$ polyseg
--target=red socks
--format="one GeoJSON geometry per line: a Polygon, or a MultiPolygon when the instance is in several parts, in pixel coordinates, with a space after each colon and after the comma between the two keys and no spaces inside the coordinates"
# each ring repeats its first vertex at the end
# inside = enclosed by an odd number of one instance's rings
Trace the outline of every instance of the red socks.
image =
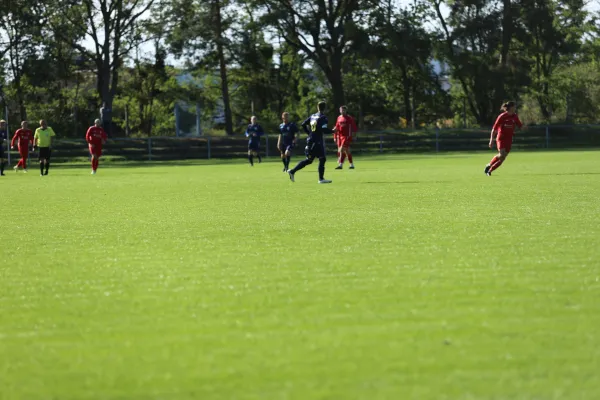
{"type": "Polygon", "coordinates": [[[504,161],[500,159],[496,159],[498,160],[491,164],[490,172],[494,171],[495,170],[501,166],[503,162],[504,161]]]}
{"type": "Polygon", "coordinates": [[[92,158],[92,168],[95,172],[97,170],[99,162],[96,158],[92,158]]]}
{"type": "Polygon", "coordinates": [[[351,165],[353,163],[353,159],[351,154],[349,152],[348,156],[348,160],[351,165]]]}

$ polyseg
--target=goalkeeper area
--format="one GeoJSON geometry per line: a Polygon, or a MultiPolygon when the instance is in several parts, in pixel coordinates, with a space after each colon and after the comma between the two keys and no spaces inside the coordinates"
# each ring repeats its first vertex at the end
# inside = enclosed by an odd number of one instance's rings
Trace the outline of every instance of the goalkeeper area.
{"type": "Polygon", "coordinates": [[[325,173],[332,185],[318,185],[316,164],[306,167],[291,184],[277,157],[250,168],[243,160],[166,164],[102,164],[97,176],[90,176],[88,165],[59,165],[46,177],[12,173],[0,181],[3,201],[0,295],[0,399],[596,399],[600,398],[600,151],[515,151],[491,178],[482,171],[494,152],[451,154],[356,157],[357,170],[334,171],[335,163],[331,156],[325,173]]]}

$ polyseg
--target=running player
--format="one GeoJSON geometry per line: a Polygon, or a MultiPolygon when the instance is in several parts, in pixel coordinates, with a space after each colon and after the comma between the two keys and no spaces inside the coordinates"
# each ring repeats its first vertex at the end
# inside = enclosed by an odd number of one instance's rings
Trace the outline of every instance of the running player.
{"type": "Polygon", "coordinates": [[[515,127],[515,126],[522,127],[522,123],[516,113],[515,103],[511,101],[503,104],[502,108],[503,112],[498,117],[492,129],[490,138],[489,147],[493,149],[494,133],[498,132],[496,140],[497,149],[499,153],[493,157],[489,164],[487,164],[484,171],[486,175],[491,176],[492,172],[501,166],[511,150],[515,127]]]}
{"type": "Polygon", "coordinates": [[[34,136],[34,152],[37,145],[38,149],[40,168],[40,176],[48,175],[50,164],[51,150],[52,142],[52,138],[56,135],[52,128],[48,126],[45,120],[40,120],[40,127],[36,129],[34,136]]]}
{"type": "Polygon", "coordinates": [[[295,146],[296,142],[296,135],[299,131],[297,125],[293,122],[289,122],[289,113],[285,111],[282,115],[282,122],[279,127],[280,134],[279,134],[277,146],[280,152],[281,158],[284,166],[283,171],[286,172],[289,170],[289,166],[291,159],[291,149],[295,146]]]}
{"type": "Polygon", "coordinates": [[[340,115],[337,120],[334,129],[334,138],[336,142],[338,150],[338,165],[335,169],[343,169],[343,164],[347,156],[350,164],[350,169],[354,169],[355,167],[353,163],[352,155],[350,149],[351,144],[356,135],[357,127],[355,120],[347,112],[347,106],[340,106],[340,115]]]}
{"type": "Polygon", "coordinates": [[[328,184],[333,181],[324,178],[326,158],[323,135],[334,133],[328,126],[328,120],[324,113],[326,106],[326,102],[318,102],[318,112],[309,117],[302,123],[302,127],[309,136],[306,143],[305,151],[306,159],[301,161],[292,169],[288,171],[289,177],[293,183],[295,180],[295,173],[313,162],[315,158],[319,158],[319,165],[318,169],[319,175],[319,179],[318,183],[323,184],[328,184]]]}
{"type": "Polygon", "coordinates": [[[106,143],[107,137],[105,130],[101,126],[101,119],[96,119],[93,126],[89,127],[86,134],[85,138],[88,145],[89,150],[91,157],[92,172],[91,173],[92,175],[96,174],[96,171],[99,165],[99,159],[102,154],[102,146],[106,143]]]}
{"type": "Polygon", "coordinates": [[[33,136],[33,132],[29,129],[27,121],[22,121],[21,128],[16,131],[12,139],[11,144],[11,148],[14,149],[15,147],[15,142],[17,142],[18,148],[19,153],[21,157],[18,163],[14,168],[15,172],[18,171],[19,167],[23,168],[23,172],[27,172],[27,162],[29,151],[30,145],[33,146],[34,141],[33,136]]]}
{"type": "Polygon", "coordinates": [[[5,120],[0,120],[0,176],[5,176],[4,172],[5,164],[5,153],[4,144],[8,137],[7,130],[7,124],[5,120]]]}
{"type": "Polygon", "coordinates": [[[245,136],[249,138],[248,149],[248,159],[251,166],[254,166],[253,157],[257,156],[259,163],[263,162],[259,153],[260,143],[260,137],[264,135],[264,131],[262,127],[258,124],[256,116],[251,116],[251,124],[249,124],[245,133],[245,136]]]}

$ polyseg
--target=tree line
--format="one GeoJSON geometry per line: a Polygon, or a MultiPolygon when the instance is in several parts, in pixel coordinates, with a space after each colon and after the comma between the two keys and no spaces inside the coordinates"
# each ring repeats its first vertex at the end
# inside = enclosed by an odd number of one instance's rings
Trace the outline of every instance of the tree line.
{"type": "Polygon", "coordinates": [[[174,135],[174,104],[199,104],[202,120],[216,132],[240,134],[253,111],[268,127],[274,128],[283,110],[300,119],[312,111],[317,100],[324,99],[335,106],[346,104],[364,129],[418,128],[425,126],[470,127],[491,125],[503,101],[516,100],[523,119],[529,123],[591,123],[600,121],[600,29],[598,14],[588,9],[584,0],[108,0],[12,0],[0,8],[0,95],[11,120],[48,119],[63,136],[79,136],[103,106],[112,135],[174,135]]]}

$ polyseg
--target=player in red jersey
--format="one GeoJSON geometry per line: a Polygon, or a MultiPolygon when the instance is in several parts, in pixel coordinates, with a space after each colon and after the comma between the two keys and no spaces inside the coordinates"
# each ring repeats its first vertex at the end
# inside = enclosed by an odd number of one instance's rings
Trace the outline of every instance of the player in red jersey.
{"type": "Polygon", "coordinates": [[[335,169],[342,169],[346,157],[347,155],[350,165],[350,169],[355,169],[353,162],[352,155],[350,151],[350,146],[354,138],[356,137],[357,127],[355,120],[347,112],[347,106],[340,106],[340,115],[337,120],[334,129],[334,139],[336,142],[338,150],[338,167],[335,169]]]}
{"type": "Polygon", "coordinates": [[[92,166],[92,170],[91,174],[95,174],[99,164],[99,159],[102,154],[102,148],[107,139],[106,133],[101,126],[101,122],[98,118],[94,121],[94,125],[89,128],[86,134],[86,141],[88,144],[90,154],[92,158],[91,162],[92,166]]]}
{"type": "Polygon", "coordinates": [[[494,133],[498,132],[496,140],[497,148],[499,153],[493,157],[489,164],[487,164],[484,171],[486,175],[490,176],[493,171],[500,167],[511,150],[515,127],[522,128],[522,123],[515,111],[516,111],[515,103],[511,101],[506,103],[502,106],[503,113],[499,115],[492,129],[490,138],[489,147],[492,148],[494,139],[494,133]]]}
{"type": "Polygon", "coordinates": [[[28,129],[28,125],[27,121],[22,121],[21,128],[16,131],[12,139],[11,143],[11,147],[14,151],[15,146],[15,142],[17,142],[18,148],[19,153],[21,157],[14,169],[17,172],[20,166],[23,170],[23,172],[27,172],[27,162],[29,151],[29,145],[33,146],[34,142],[34,136],[32,131],[28,129]]]}

